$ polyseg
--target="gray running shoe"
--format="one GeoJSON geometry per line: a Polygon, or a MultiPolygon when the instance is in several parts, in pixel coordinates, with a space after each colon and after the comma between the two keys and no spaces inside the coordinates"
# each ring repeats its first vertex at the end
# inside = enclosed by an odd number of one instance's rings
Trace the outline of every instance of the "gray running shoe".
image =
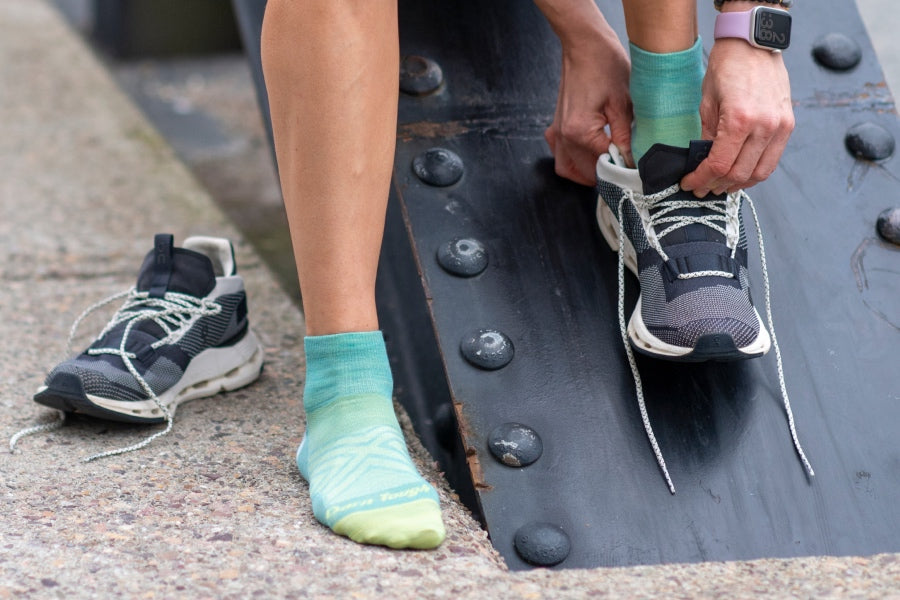
{"type": "Polygon", "coordinates": [[[675,494],[675,487],[650,422],[634,350],[659,358],[678,361],[735,360],[763,355],[774,345],[779,385],[791,437],[802,465],[810,477],[815,475],[800,443],[786,386],[780,350],[775,336],[764,246],[755,205],[743,191],[699,200],[680,189],[680,178],[693,170],[709,153],[711,142],[692,142],[688,149],[655,144],[639,162],[638,169],[628,169],[615,145],[597,161],[599,196],[597,214],[602,233],[612,248],[618,252],[618,319],[624,347],[634,381],[639,410],[647,437],[669,490],[675,494]],[[744,199],[751,210],[757,232],[770,337],[751,301],[747,268],[747,246],[740,211],[744,199]],[[624,307],[624,274],[626,266],[639,277],[641,295],[626,327],[624,307]]]}
{"type": "Polygon", "coordinates": [[[602,233],[611,247],[617,251],[623,238],[625,264],[640,280],[640,296],[628,324],[628,336],[634,350],[657,358],[677,361],[738,360],[762,356],[770,349],[770,336],[752,302],[747,265],[747,245],[740,213],[743,194],[726,194],[699,199],[680,189],[678,183],[684,175],[694,170],[708,153],[711,142],[693,142],[688,149],[656,144],[641,159],[637,169],[627,169],[615,146],[597,162],[599,197],[597,215],[602,233]]]}
{"type": "Polygon", "coordinates": [[[33,398],[37,402],[66,413],[75,412],[118,421],[147,423],[168,422],[171,429],[171,419],[178,405],[186,401],[240,388],[256,380],[262,368],[263,349],[248,324],[246,295],[242,278],[236,272],[232,245],[226,238],[192,237],[185,240],[183,248],[174,248],[172,235],[160,234],[155,237],[155,247],[146,257],[140,270],[136,286],[88,309],[73,326],[73,332],[83,317],[106,303],[125,297],[124,303],[90,346],[83,353],[56,366],[33,398]]]}

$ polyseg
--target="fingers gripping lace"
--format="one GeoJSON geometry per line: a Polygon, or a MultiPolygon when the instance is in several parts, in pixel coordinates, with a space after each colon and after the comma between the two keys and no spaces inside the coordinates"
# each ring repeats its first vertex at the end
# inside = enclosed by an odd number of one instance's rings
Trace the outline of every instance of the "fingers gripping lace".
{"type": "MultiPolygon", "coordinates": [[[[173,426],[172,412],[163,403],[134,365],[132,359],[136,358],[135,354],[126,350],[129,335],[136,324],[146,320],[154,321],[165,333],[165,337],[150,345],[154,349],[177,340],[197,318],[218,314],[222,309],[221,305],[211,301],[175,292],[167,292],[163,298],[150,297],[148,292],[140,292],[133,288],[109,297],[87,308],[73,323],[67,343],[67,353],[69,352],[79,326],[86,317],[103,306],[123,297],[129,298],[95,339],[100,340],[111,330],[122,323],[127,323],[118,347],[94,348],[87,350],[87,354],[94,355],[109,354],[119,356],[130,373],[164,416],[166,423],[165,429],[149,436],[140,442],[129,446],[99,453],[83,458],[84,462],[134,451],[145,447],[156,439],[169,433],[173,426]]],[[[10,452],[14,450],[16,444],[22,437],[58,428],[63,424],[66,415],[60,410],[61,419],[52,423],[27,428],[14,435],[10,441],[10,452]]]]}
{"type": "Polygon", "coordinates": [[[639,409],[645,431],[654,454],[671,493],[675,494],[675,488],[671,478],[651,425],[644,398],[641,379],[633,351],[629,343],[624,313],[625,247],[624,219],[622,217],[625,201],[633,197],[631,190],[626,190],[620,201],[618,211],[619,216],[618,239],[618,316],[620,331],[626,354],[634,380],[639,409]]]}

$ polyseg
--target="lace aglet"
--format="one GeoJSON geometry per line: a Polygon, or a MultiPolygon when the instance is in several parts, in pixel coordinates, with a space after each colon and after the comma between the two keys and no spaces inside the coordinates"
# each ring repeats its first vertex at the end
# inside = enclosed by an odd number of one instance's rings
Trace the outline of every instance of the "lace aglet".
{"type": "Polygon", "coordinates": [[[802,450],[799,450],[799,456],[804,469],[810,479],[815,477],[815,473],[811,464],[805,455],[802,450]]]}

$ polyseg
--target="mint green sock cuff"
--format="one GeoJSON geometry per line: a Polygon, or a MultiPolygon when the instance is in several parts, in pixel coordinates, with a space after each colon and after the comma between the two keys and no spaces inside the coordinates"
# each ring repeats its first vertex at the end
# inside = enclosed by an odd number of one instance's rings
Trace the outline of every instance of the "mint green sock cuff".
{"type": "Polygon", "coordinates": [[[393,382],[382,331],[344,333],[319,336],[307,336],[304,340],[307,376],[304,389],[304,408],[309,412],[337,398],[366,394],[374,394],[391,399],[393,391],[393,382]]]}
{"type": "Polygon", "coordinates": [[[694,45],[689,49],[677,52],[660,54],[646,51],[629,42],[632,65],[630,86],[634,107],[635,117],[653,119],[695,113],[699,110],[702,83],[704,75],[702,40],[698,37],[694,45]]]}

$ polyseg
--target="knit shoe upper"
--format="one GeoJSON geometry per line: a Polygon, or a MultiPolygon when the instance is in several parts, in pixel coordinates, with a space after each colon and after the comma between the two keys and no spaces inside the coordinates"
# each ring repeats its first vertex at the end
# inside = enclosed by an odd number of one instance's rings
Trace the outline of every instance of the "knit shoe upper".
{"type": "Polygon", "coordinates": [[[710,142],[693,142],[688,149],[656,144],[641,158],[637,170],[626,168],[615,147],[598,161],[597,172],[599,193],[598,218],[604,236],[614,249],[618,249],[619,227],[623,229],[625,241],[625,264],[640,277],[640,297],[628,325],[629,340],[636,350],[659,358],[690,361],[744,359],[762,355],[769,350],[769,337],[752,302],[747,265],[747,245],[740,213],[742,197],[738,194],[710,195],[701,200],[680,189],[678,182],[708,155],[710,142]]]}
{"type": "Polygon", "coordinates": [[[613,249],[618,251],[618,321],[626,356],[634,381],[640,415],[649,442],[670,492],[674,494],[676,489],[650,422],[634,350],[668,360],[731,360],[761,355],[774,345],[780,390],[794,447],[809,477],[815,474],[800,444],[786,387],[782,360],[774,329],[764,245],[758,215],[752,199],[743,191],[699,200],[681,190],[678,182],[708,155],[711,142],[692,142],[688,149],[655,144],[640,161],[638,169],[627,169],[615,145],[597,161],[599,195],[597,214],[602,233],[613,249]],[[770,337],[751,302],[747,269],[747,247],[740,211],[744,199],[751,212],[756,228],[763,283],[767,321],[772,333],[770,337]],[[624,299],[626,266],[639,276],[640,297],[626,327],[624,299]]]}
{"type": "Polygon", "coordinates": [[[95,340],[84,352],[55,366],[34,398],[36,402],[67,412],[78,412],[120,421],[145,422],[166,422],[181,402],[240,387],[256,379],[262,364],[262,349],[248,324],[246,295],[242,279],[236,272],[232,246],[228,240],[195,236],[186,240],[183,248],[174,248],[171,235],[156,235],[154,249],[148,253],[139,272],[136,287],[107,300],[125,297],[125,302],[95,340]]]}

